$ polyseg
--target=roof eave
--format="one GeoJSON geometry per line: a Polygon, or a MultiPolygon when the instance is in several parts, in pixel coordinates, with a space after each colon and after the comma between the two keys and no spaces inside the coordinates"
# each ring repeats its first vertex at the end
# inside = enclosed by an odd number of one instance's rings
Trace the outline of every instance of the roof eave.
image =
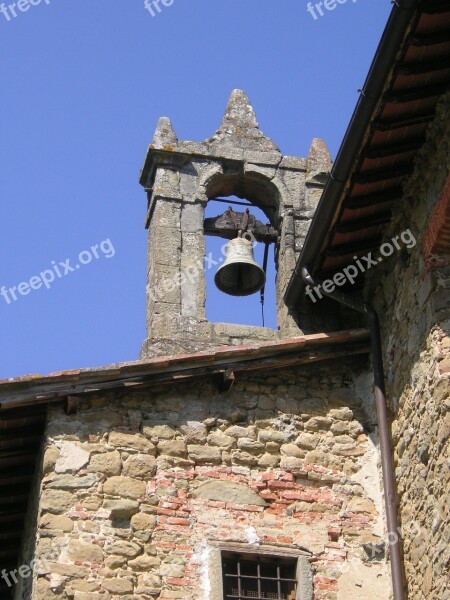
{"type": "Polygon", "coordinates": [[[381,99],[396,58],[401,49],[409,27],[421,1],[419,0],[404,0],[397,2],[394,6],[378,47],[360,96],[322,195],[308,233],[300,256],[298,260],[284,297],[285,304],[291,309],[297,306],[303,294],[305,286],[302,276],[302,269],[305,265],[313,275],[317,261],[339,206],[349,178],[360,153],[362,144],[367,135],[372,118],[381,99]]]}

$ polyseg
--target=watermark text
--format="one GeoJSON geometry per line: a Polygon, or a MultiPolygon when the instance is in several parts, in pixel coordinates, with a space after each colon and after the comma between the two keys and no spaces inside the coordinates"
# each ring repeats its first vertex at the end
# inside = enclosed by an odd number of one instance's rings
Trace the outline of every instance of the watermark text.
{"type": "Polygon", "coordinates": [[[54,282],[78,270],[83,266],[89,264],[94,260],[104,257],[108,259],[115,255],[115,249],[109,238],[100,243],[91,246],[89,250],[84,250],[79,253],[77,264],[72,265],[70,258],[57,262],[53,260],[50,267],[33,276],[28,280],[11,287],[1,286],[0,290],[0,294],[8,305],[18,300],[20,296],[27,296],[34,290],[38,290],[44,287],[49,290],[54,282]]]}

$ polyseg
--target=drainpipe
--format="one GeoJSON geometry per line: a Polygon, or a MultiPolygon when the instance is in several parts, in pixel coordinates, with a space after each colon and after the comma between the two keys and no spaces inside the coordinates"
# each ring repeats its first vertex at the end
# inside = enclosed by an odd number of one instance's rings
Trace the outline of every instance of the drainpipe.
{"type": "MultiPolygon", "coordinates": [[[[392,453],[392,448],[385,390],[381,338],[378,315],[374,309],[366,304],[357,302],[343,293],[338,291],[326,293],[321,286],[321,294],[326,296],[363,314],[367,315],[369,324],[371,341],[375,392],[375,400],[379,433],[381,459],[389,546],[390,550],[392,583],[394,600],[404,600],[403,564],[400,545],[399,524],[396,501],[396,486],[392,453]]],[[[307,267],[302,267],[303,282],[313,288],[318,285],[309,273],[307,267]]]]}

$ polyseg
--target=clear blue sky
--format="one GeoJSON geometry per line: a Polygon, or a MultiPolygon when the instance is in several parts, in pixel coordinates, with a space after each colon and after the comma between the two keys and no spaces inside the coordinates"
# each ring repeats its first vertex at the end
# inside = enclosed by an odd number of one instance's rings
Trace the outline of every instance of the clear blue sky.
{"type": "MultiPolygon", "coordinates": [[[[231,89],[246,89],[256,110],[262,130],[276,141],[284,154],[306,156],[312,137],[325,138],[334,159],[348,123],[391,8],[390,0],[349,0],[315,20],[306,10],[306,0],[177,0],[154,18],[144,8],[143,0],[53,0],[43,3],[15,16],[0,14],[0,49],[2,60],[2,98],[0,116],[1,163],[0,184],[0,285],[10,288],[71,257],[71,265],[80,252],[109,238],[116,254],[108,244],[96,249],[99,258],[68,274],[56,278],[49,289],[21,288],[26,294],[8,302],[0,295],[0,378],[91,366],[136,359],[145,334],[146,232],[143,226],[147,197],[136,181],[159,115],[169,115],[180,139],[203,140],[217,130],[231,89]]],[[[244,316],[252,320],[252,308],[244,316]]]]}

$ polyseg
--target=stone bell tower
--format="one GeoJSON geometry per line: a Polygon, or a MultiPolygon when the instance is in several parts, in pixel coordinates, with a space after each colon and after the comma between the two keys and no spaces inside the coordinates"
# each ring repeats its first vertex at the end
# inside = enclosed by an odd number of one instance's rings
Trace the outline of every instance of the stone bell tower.
{"type": "MultiPolygon", "coordinates": [[[[273,141],[260,131],[250,100],[242,90],[234,90],[230,97],[221,126],[214,136],[202,142],[179,141],[169,119],[164,116],[160,119],[142,169],[140,181],[148,195],[146,226],[149,230],[147,302],[147,336],[140,357],[193,352],[215,346],[281,339],[302,334],[283,302],[283,296],[322,191],[331,160],[324,142],[314,138],[308,158],[283,156],[273,141]],[[231,238],[231,224],[227,214],[215,219],[205,219],[204,212],[209,200],[233,195],[246,200],[264,212],[270,225],[252,220],[252,231],[257,241],[274,242],[277,269],[276,288],[278,331],[261,327],[207,322],[205,310],[205,235],[210,234],[231,238]]],[[[239,228],[246,216],[238,212],[232,217],[239,228]]]]}

